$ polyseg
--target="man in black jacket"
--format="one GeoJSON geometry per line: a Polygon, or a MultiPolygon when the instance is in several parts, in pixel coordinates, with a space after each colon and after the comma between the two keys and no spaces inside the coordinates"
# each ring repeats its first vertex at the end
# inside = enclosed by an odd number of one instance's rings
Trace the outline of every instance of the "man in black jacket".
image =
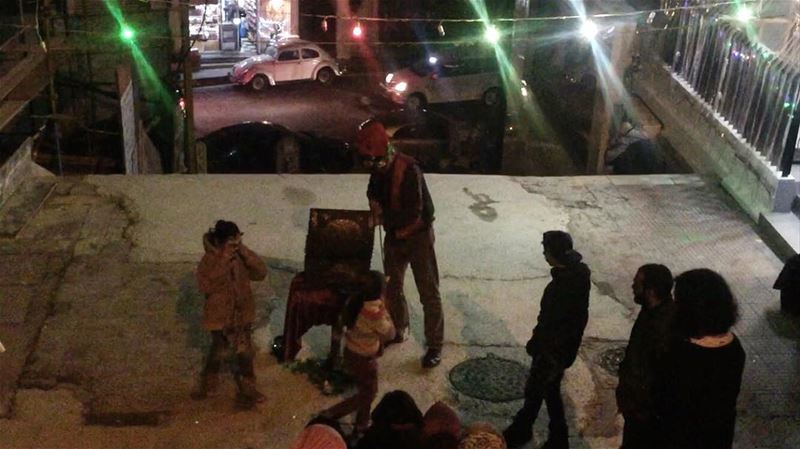
{"type": "Polygon", "coordinates": [[[668,347],[675,308],[672,298],[673,276],[666,266],[658,264],[645,264],[638,269],[632,285],[635,303],[643,306],[633,326],[626,351],[619,369],[619,382],[616,392],[618,409],[625,419],[621,449],[652,449],[658,446],[658,426],[655,411],[653,392],[653,384],[659,366],[668,347]]]}
{"type": "Polygon", "coordinates": [[[526,350],[532,358],[530,373],[526,384],[524,405],[517,413],[512,423],[503,433],[509,449],[521,447],[532,438],[532,428],[542,403],[546,403],[550,419],[548,440],[541,449],[568,449],[568,432],[560,388],[564,372],[575,361],[588,318],[588,306],[590,287],[590,270],[582,261],[582,255],[574,250],[571,237],[568,233],[561,231],[546,231],[543,236],[544,257],[551,267],[552,281],[547,285],[543,293],[538,321],[531,338],[526,345],[526,350]]]}

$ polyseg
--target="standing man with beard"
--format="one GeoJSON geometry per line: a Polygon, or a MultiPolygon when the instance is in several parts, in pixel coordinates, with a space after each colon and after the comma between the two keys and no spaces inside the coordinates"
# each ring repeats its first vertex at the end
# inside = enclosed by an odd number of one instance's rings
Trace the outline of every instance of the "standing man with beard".
{"type": "Polygon", "coordinates": [[[588,311],[591,273],[587,265],[581,262],[583,256],[574,250],[571,236],[566,232],[555,230],[544,232],[542,242],[545,260],[551,267],[552,280],[547,285],[542,296],[539,317],[531,338],[526,345],[526,351],[532,358],[529,376],[526,383],[524,404],[503,434],[509,449],[520,448],[532,438],[532,428],[544,401],[550,418],[548,439],[541,449],[568,449],[568,430],[560,388],[565,370],[574,363],[588,319],[588,311]]]}
{"type": "Polygon", "coordinates": [[[616,392],[618,409],[625,419],[621,449],[647,449],[656,448],[660,445],[659,427],[654,407],[653,386],[659,364],[668,348],[675,308],[672,296],[673,276],[666,266],[658,264],[645,264],[638,269],[632,285],[635,303],[642,307],[632,329],[627,348],[619,369],[619,382],[616,392]]]}
{"type": "Polygon", "coordinates": [[[434,246],[434,206],[422,172],[414,159],[395,150],[389,142],[385,128],[380,122],[370,120],[360,125],[357,136],[357,148],[363,164],[371,173],[367,194],[375,226],[382,224],[386,232],[385,243],[385,274],[388,278],[386,305],[397,332],[395,339],[388,343],[400,343],[407,338],[409,319],[408,307],[403,291],[403,284],[407,266],[411,266],[424,314],[424,328],[427,350],[422,359],[422,367],[431,368],[440,364],[443,341],[444,323],[439,287],[439,275],[434,246]]]}

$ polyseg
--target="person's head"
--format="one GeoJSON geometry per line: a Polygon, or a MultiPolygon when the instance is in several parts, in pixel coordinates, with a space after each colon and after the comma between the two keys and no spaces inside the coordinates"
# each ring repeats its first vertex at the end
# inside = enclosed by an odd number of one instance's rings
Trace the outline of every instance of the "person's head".
{"type": "Polygon", "coordinates": [[[394,156],[394,150],[389,142],[387,134],[383,124],[375,120],[367,120],[359,126],[356,145],[358,153],[365,168],[373,172],[383,173],[387,171],[393,160],[394,156]]]}
{"type": "Polygon", "coordinates": [[[426,412],[423,417],[422,439],[423,447],[433,449],[456,448],[461,434],[461,421],[457,414],[453,409],[443,402],[437,400],[426,412]]]}
{"type": "Polygon", "coordinates": [[[675,278],[675,285],[674,296],[677,307],[675,318],[677,329],[686,338],[700,338],[705,336],[718,335],[728,332],[738,319],[738,309],[736,301],[727,283],[723,277],[712,270],[703,268],[686,271],[675,278]]]}
{"type": "Polygon", "coordinates": [[[232,221],[218,220],[213,228],[209,231],[211,240],[214,246],[218,248],[228,247],[226,249],[236,250],[241,242],[241,236],[243,235],[236,224],[232,221]]]}
{"type": "Polygon", "coordinates": [[[385,394],[376,406],[372,412],[372,421],[374,426],[385,427],[390,427],[396,429],[416,429],[421,430],[423,423],[423,416],[412,397],[406,392],[402,390],[395,390],[385,394]]]}
{"type": "Polygon", "coordinates": [[[291,449],[347,449],[347,445],[341,432],[327,424],[315,423],[309,423],[298,436],[291,449]]]}
{"type": "Polygon", "coordinates": [[[313,425],[322,425],[330,427],[334,430],[344,439],[345,435],[338,420],[322,415],[317,415],[312,418],[306,425],[306,429],[307,428],[313,425]]]}
{"type": "Polygon", "coordinates": [[[651,307],[659,304],[665,301],[672,301],[672,295],[673,279],[671,271],[666,266],[659,264],[646,264],[639,267],[633,281],[632,288],[634,296],[634,303],[651,307]]]}
{"type": "Polygon", "coordinates": [[[544,255],[547,262],[552,266],[562,266],[566,264],[565,256],[571,251],[573,250],[573,242],[571,236],[566,232],[558,230],[553,230],[544,232],[542,242],[544,255]]]}
{"type": "Polygon", "coordinates": [[[363,306],[364,302],[374,300],[383,297],[386,286],[385,276],[379,271],[371,270],[360,278],[360,288],[354,295],[350,297],[345,307],[344,320],[345,326],[349,327],[353,326],[363,306]]]}
{"type": "Polygon", "coordinates": [[[506,443],[501,433],[496,430],[491,424],[484,422],[477,422],[471,424],[464,429],[464,434],[459,444],[458,449],[506,449],[506,443]]]}

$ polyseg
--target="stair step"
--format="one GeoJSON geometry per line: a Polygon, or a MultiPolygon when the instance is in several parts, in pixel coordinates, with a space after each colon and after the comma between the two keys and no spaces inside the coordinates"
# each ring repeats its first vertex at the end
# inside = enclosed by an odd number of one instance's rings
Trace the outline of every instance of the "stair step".
{"type": "Polygon", "coordinates": [[[5,203],[0,211],[0,237],[15,237],[19,232],[30,220],[36,213],[56,184],[56,180],[31,180],[22,184],[18,189],[5,203]]]}

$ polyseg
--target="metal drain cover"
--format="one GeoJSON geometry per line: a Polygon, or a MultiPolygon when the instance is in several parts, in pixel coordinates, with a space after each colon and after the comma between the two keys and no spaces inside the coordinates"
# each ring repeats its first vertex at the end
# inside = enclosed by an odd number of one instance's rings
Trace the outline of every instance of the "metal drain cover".
{"type": "Polygon", "coordinates": [[[625,355],[626,345],[620,345],[603,351],[600,356],[600,365],[609,373],[614,376],[618,376],[618,372],[620,364],[625,355]]]}
{"type": "Polygon", "coordinates": [[[525,385],[528,373],[528,369],[519,362],[499,357],[490,353],[486,357],[469,359],[455,366],[449,373],[449,380],[456,390],[471,397],[492,402],[506,402],[523,398],[525,385]]]}

